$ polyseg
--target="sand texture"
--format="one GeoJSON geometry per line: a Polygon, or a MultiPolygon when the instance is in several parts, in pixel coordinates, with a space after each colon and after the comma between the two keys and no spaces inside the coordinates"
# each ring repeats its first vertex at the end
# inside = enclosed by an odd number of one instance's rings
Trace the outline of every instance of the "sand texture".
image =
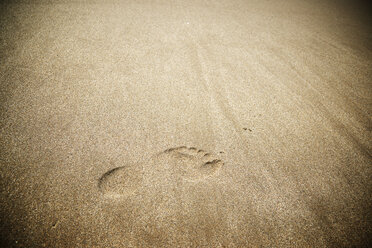
{"type": "Polygon", "coordinates": [[[76,1],[18,1],[0,4],[0,171],[1,247],[235,247],[371,247],[372,228],[372,34],[367,11],[351,1],[270,0],[110,1],[76,1]]]}

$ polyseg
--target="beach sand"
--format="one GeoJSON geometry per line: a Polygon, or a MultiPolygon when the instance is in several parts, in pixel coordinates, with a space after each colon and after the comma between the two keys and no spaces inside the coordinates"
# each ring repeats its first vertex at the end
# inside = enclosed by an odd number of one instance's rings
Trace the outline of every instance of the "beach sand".
{"type": "Polygon", "coordinates": [[[0,25],[0,101],[1,247],[364,247],[371,246],[372,191],[372,119],[372,34],[366,9],[349,1],[270,0],[266,1],[145,1],[24,1],[1,4],[0,25]]]}

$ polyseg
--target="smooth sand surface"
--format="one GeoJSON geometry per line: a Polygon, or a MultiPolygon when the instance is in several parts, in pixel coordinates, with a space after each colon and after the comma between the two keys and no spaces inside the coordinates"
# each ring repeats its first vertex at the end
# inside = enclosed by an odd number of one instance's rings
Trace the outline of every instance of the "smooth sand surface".
{"type": "Polygon", "coordinates": [[[23,2],[1,5],[0,25],[0,108],[1,236],[2,247],[350,247],[371,246],[372,193],[372,141],[371,137],[372,91],[372,34],[367,14],[359,5],[346,1],[271,0],[224,1],[158,1],[23,2]]]}

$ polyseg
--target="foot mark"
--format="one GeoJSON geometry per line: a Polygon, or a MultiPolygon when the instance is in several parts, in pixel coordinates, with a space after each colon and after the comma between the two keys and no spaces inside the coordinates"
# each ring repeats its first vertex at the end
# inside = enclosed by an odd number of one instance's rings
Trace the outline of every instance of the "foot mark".
{"type": "Polygon", "coordinates": [[[195,180],[204,179],[213,176],[225,163],[214,154],[195,147],[179,146],[181,147],[170,148],[159,154],[159,158],[166,155],[167,159],[173,165],[175,170],[179,173],[186,179],[191,180],[195,180]]]}
{"type": "Polygon", "coordinates": [[[132,165],[130,166],[124,166],[115,168],[108,171],[101,176],[98,180],[98,187],[100,191],[105,197],[110,198],[118,198],[130,195],[134,193],[141,184],[142,178],[141,172],[138,166],[132,165]]]}

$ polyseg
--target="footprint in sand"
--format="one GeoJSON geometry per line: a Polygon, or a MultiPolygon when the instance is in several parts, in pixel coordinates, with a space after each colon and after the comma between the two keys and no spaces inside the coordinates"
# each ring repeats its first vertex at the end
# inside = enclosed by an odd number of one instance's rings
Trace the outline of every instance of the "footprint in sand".
{"type": "Polygon", "coordinates": [[[184,178],[192,181],[196,180],[205,179],[209,177],[214,175],[221,168],[224,163],[216,155],[206,151],[192,147],[180,146],[182,147],[171,148],[166,150],[158,155],[158,159],[166,159],[168,163],[170,162],[176,168],[172,168],[184,178]]]}
{"type": "Polygon", "coordinates": [[[101,176],[98,181],[98,187],[101,193],[107,198],[118,198],[128,196],[132,194],[141,186],[142,178],[142,174],[141,169],[139,165],[129,165],[115,168],[108,171],[101,176]]]}
{"type": "Polygon", "coordinates": [[[98,187],[101,193],[107,198],[113,199],[128,196],[139,190],[143,183],[144,177],[158,177],[159,174],[170,172],[174,173],[189,181],[196,181],[207,178],[215,174],[221,167],[224,163],[214,154],[192,147],[180,146],[182,147],[171,148],[159,153],[148,162],[149,165],[157,165],[154,167],[150,166],[132,165],[114,168],[108,171],[101,176],[98,181],[98,187]],[[142,170],[146,167],[151,171],[142,170]]]}

